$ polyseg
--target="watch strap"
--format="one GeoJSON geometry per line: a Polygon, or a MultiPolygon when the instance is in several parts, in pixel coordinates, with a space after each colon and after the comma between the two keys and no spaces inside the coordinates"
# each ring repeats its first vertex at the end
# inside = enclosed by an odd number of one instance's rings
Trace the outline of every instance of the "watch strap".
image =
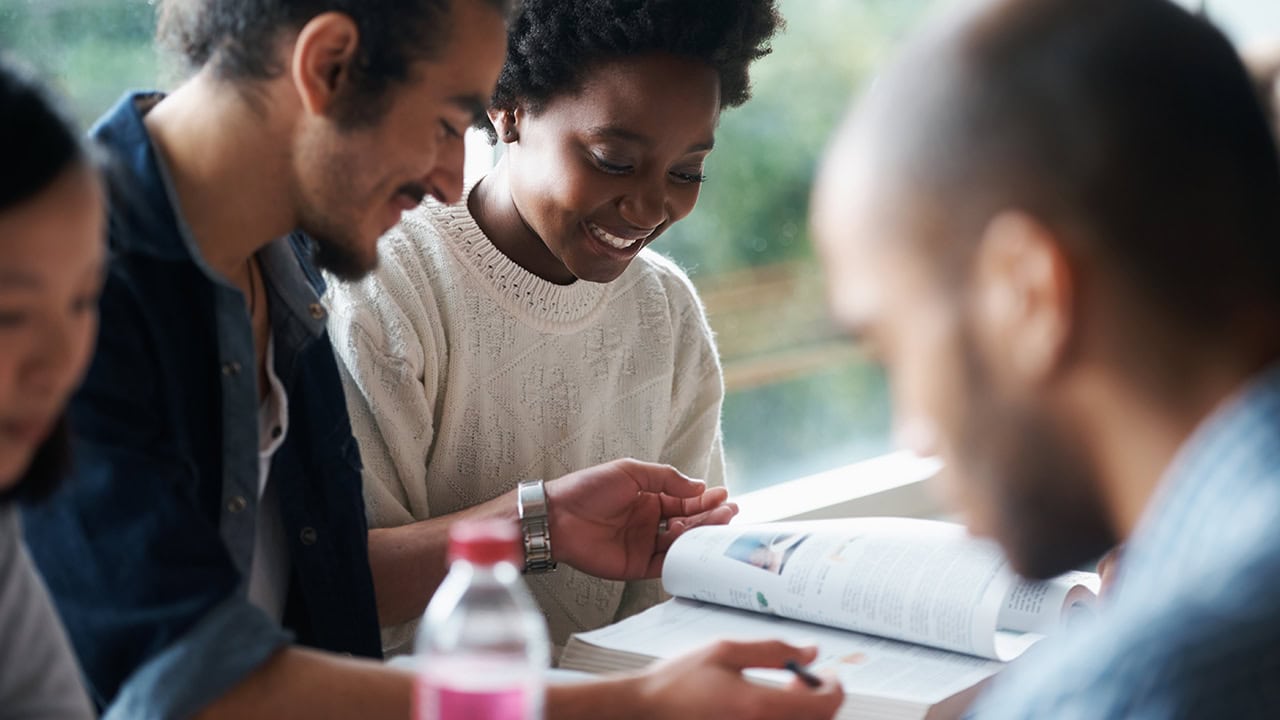
{"type": "Polygon", "coordinates": [[[525,553],[525,565],[524,569],[526,573],[543,573],[555,570],[558,564],[553,560],[548,518],[548,509],[544,480],[528,480],[520,483],[517,489],[517,507],[525,553]]]}

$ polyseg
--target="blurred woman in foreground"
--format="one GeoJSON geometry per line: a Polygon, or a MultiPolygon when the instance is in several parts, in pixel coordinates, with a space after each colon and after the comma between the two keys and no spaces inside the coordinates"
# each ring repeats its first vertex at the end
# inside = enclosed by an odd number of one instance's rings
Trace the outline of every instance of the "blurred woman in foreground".
{"type": "Polygon", "coordinates": [[[21,538],[16,501],[36,502],[53,491],[67,462],[69,447],[64,409],[88,362],[96,334],[97,302],[104,264],[105,199],[99,178],[74,130],[38,85],[0,57],[0,155],[6,162],[0,178],[0,719],[88,718],[94,715],[82,685],[78,666],[42,581],[33,569],[21,538]]]}

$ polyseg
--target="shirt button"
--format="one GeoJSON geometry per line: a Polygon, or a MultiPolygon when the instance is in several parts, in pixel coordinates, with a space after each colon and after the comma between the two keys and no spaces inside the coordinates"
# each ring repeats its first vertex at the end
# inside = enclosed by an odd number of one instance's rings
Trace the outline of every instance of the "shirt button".
{"type": "Polygon", "coordinates": [[[245,497],[237,495],[229,499],[227,503],[227,510],[233,514],[237,514],[245,510],[248,504],[245,497]]]}
{"type": "Polygon", "coordinates": [[[230,361],[223,364],[222,369],[223,375],[232,376],[237,375],[241,369],[240,363],[234,361],[230,361]]]}
{"type": "Polygon", "coordinates": [[[313,303],[309,305],[309,310],[312,317],[317,320],[321,320],[325,318],[327,313],[323,306],[318,303],[313,303]]]}
{"type": "Polygon", "coordinates": [[[313,528],[308,526],[303,528],[300,533],[300,540],[303,545],[308,546],[314,545],[318,539],[316,530],[313,528]]]}

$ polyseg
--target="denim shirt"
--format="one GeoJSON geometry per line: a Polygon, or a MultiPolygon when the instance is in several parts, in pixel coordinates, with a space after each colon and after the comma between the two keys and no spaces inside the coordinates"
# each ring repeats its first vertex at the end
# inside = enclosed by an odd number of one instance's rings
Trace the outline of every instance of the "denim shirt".
{"type": "Polygon", "coordinates": [[[380,657],[378,622],[368,556],[359,459],[319,299],[323,283],[309,261],[310,242],[300,234],[276,240],[258,253],[268,293],[276,372],[289,395],[289,434],[271,463],[292,569],[282,627],[248,601],[246,592],[254,545],[258,496],[259,395],[252,332],[243,294],[205,264],[180,213],[167,171],[144,126],[143,115],[160,97],[142,94],[126,96],[91,132],[109,152],[115,177],[110,222],[110,263],[102,301],[100,340],[85,383],[71,403],[70,416],[76,434],[74,475],[51,501],[25,510],[26,537],[70,634],[95,701],[113,718],[165,718],[190,716],[231,689],[289,642],[369,657],[380,657]]]}
{"type": "Polygon", "coordinates": [[[1127,545],[1103,609],[1090,627],[1049,638],[1006,670],[974,712],[976,720],[1083,720],[1227,718],[1242,720],[1280,719],[1280,363],[1261,373],[1201,425],[1177,454],[1127,545]]]}

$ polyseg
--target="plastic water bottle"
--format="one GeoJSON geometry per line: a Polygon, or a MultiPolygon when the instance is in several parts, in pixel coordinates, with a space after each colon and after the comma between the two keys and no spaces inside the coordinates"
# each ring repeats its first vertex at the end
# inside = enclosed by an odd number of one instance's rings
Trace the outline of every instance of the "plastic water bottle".
{"type": "Polygon", "coordinates": [[[414,720],[542,720],[545,692],[545,675],[549,662],[549,645],[545,621],[520,577],[523,549],[517,526],[503,521],[462,521],[451,526],[449,549],[450,571],[427,607],[416,641],[418,668],[414,702],[414,720]]]}

